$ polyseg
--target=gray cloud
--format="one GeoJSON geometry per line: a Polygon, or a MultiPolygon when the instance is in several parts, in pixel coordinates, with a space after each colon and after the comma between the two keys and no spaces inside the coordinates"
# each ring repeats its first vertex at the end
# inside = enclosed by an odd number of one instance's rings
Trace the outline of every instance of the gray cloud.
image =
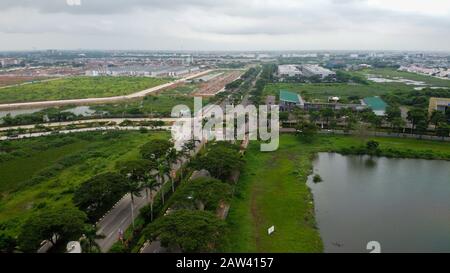
{"type": "Polygon", "coordinates": [[[442,6],[440,0],[429,0],[424,6],[417,0],[410,0],[410,5],[403,7],[404,0],[259,0],[252,1],[236,0],[215,1],[211,0],[82,0],[82,6],[68,6],[65,0],[1,0],[0,5],[0,49],[25,49],[33,46],[51,48],[59,47],[66,48],[82,47],[87,48],[114,48],[169,49],[375,49],[443,49],[450,50],[450,5],[442,6]]]}

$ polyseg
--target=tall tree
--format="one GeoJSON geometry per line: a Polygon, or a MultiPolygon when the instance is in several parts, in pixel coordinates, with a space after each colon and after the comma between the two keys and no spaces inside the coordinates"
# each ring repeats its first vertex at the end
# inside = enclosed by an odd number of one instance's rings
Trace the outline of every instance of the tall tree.
{"type": "Polygon", "coordinates": [[[145,187],[147,198],[149,198],[150,204],[150,220],[153,221],[154,215],[153,207],[154,201],[153,194],[154,190],[155,192],[159,189],[161,185],[159,181],[154,176],[149,173],[148,174],[145,179],[143,185],[145,187]]]}
{"type": "Polygon", "coordinates": [[[18,238],[20,249],[25,252],[36,252],[42,240],[48,240],[54,246],[58,241],[63,240],[63,241],[78,240],[82,233],[87,219],[86,214],[74,207],[61,207],[59,208],[52,208],[39,211],[27,219],[23,225],[18,238]]]}
{"type": "Polygon", "coordinates": [[[98,234],[98,232],[96,226],[92,225],[85,225],[83,232],[83,236],[80,242],[82,247],[83,252],[92,253],[96,253],[100,252],[100,248],[97,242],[97,240],[105,238],[105,235],[101,234],[98,234]]]}
{"type": "MultiPolygon", "coordinates": [[[[173,164],[177,164],[179,160],[179,154],[176,150],[175,148],[171,148],[168,152],[166,156],[166,157],[167,166],[169,167],[169,172],[171,168],[172,169],[173,164]]],[[[174,181],[175,177],[170,172],[171,187],[173,193],[175,190],[174,181]]]]}
{"type": "Polygon", "coordinates": [[[407,115],[407,119],[411,122],[411,133],[413,133],[416,127],[416,125],[422,122],[422,126],[427,119],[427,114],[423,109],[415,108],[411,110],[410,110],[407,115]]]}
{"type": "Polygon", "coordinates": [[[140,152],[142,156],[144,159],[153,160],[157,160],[157,159],[165,157],[169,151],[174,146],[172,142],[168,140],[162,139],[156,139],[145,144],[141,147],[140,152]]]}
{"type": "Polygon", "coordinates": [[[329,122],[335,115],[334,111],[330,108],[327,107],[320,110],[320,114],[321,116],[325,121],[327,125],[328,126],[329,126],[329,122]]]}
{"type": "Polygon", "coordinates": [[[120,174],[108,172],[108,173],[99,174],[84,182],[74,193],[73,200],[75,205],[86,213],[91,221],[95,221],[99,218],[115,204],[126,192],[126,179],[120,174]]]}
{"type": "Polygon", "coordinates": [[[302,122],[297,125],[297,133],[301,138],[307,142],[311,142],[316,135],[318,130],[318,129],[315,123],[307,122],[302,122]]]}
{"type": "Polygon", "coordinates": [[[142,182],[136,181],[132,179],[128,179],[126,184],[125,186],[126,192],[130,194],[131,201],[130,205],[131,209],[131,216],[133,229],[135,228],[134,219],[134,199],[135,197],[139,197],[141,196],[141,192],[143,188],[143,186],[142,182]]]}
{"type": "Polygon", "coordinates": [[[430,117],[430,123],[431,123],[437,127],[439,123],[443,123],[447,121],[445,115],[442,111],[438,111],[437,110],[433,111],[430,117]]]}
{"type": "Polygon", "coordinates": [[[168,173],[170,172],[170,168],[167,164],[167,161],[163,159],[161,159],[157,161],[157,178],[159,182],[160,186],[160,191],[162,202],[163,205],[165,202],[165,197],[164,186],[166,178],[167,175],[171,175],[168,173]]]}

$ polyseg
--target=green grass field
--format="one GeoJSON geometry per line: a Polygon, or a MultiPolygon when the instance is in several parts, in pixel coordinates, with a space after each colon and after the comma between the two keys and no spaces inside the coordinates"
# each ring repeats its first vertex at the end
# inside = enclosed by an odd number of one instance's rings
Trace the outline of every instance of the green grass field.
{"type": "MultiPolygon", "coordinates": [[[[158,94],[146,96],[143,100],[113,104],[95,105],[90,108],[100,111],[105,111],[115,116],[120,115],[123,113],[131,115],[142,115],[159,114],[163,116],[170,116],[173,107],[177,105],[186,105],[192,110],[194,105],[194,98],[190,94],[195,91],[198,86],[197,84],[186,84],[175,88],[166,90],[158,94]]],[[[203,98],[203,105],[208,104],[208,98],[203,98]]]]}
{"type": "Polygon", "coordinates": [[[391,69],[385,68],[387,69],[365,69],[354,73],[366,76],[367,75],[375,75],[380,77],[387,78],[391,79],[397,77],[417,81],[422,81],[432,86],[439,87],[450,87],[450,80],[442,79],[425,75],[424,75],[391,69]]]}
{"type": "Polygon", "coordinates": [[[16,234],[18,228],[25,218],[35,210],[49,206],[58,206],[72,202],[72,193],[77,186],[94,175],[107,171],[115,170],[116,163],[125,160],[138,158],[138,150],[141,145],[155,138],[168,138],[169,134],[165,132],[142,133],[138,132],[111,132],[107,133],[97,132],[91,132],[60,136],[53,136],[31,139],[1,142],[0,151],[8,150],[8,156],[4,152],[0,152],[0,193],[0,228],[5,229],[12,234],[16,234]]]}
{"type": "Polygon", "coordinates": [[[170,80],[167,79],[140,77],[75,77],[58,80],[31,84],[0,89],[0,103],[25,102],[51,100],[74,99],[101,97],[109,97],[121,95],[125,95],[140,91],[166,83],[170,80]]]}
{"type": "Polygon", "coordinates": [[[316,152],[331,152],[352,146],[365,145],[367,140],[374,139],[380,143],[380,149],[395,149],[399,151],[411,150],[418,153],[427,152],[450,155],[450,145],[440,142],[393,138],[367,138],[336,136],[319,136],[311,143],[302,142],[296,135],[282,135],[280,141],[280,147],[277,151],[270,153],[263,153],[259,151],[259,144],[255,142],[250,145],[246,158],[246,165],[237,186],[236,195],[233,200],[227,221],[228,231],[224,237],[224,241],[219,250],[226,252],[322,252],[322,244],[319,233],[315,228],[314,211],[311,194],[306,184],[307,178],[312,168],[312,158],[316,152]],[[267,230],[271,225],[275,226],[275,233],[271,236],[267,235],[267,230]]]}

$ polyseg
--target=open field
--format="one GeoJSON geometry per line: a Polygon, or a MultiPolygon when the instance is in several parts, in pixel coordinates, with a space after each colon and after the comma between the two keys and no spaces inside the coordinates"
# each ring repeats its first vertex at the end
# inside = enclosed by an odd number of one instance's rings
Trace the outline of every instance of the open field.
{"type": "Polygon", "coordinates": [[[0,103],[6,103],[27,102],[51,100],[77,99],[103,97],[110,97],[123,95],[127,95],[132,93],[150,88],[169,82],[169,79],[126,77],[75,77],[58,80],[17,86],[0,89],[0,103]]]}
{"type": "Polygon", "coordinates": [[[114,170],[117,162],[130,159],[138,158],[138,150],[141,145],[155,138],[166,138],[170,136],[165,132],[144,133],[134,132],[112,132],[106,133],[98,132],[90,132],[37,138],[0,142],[0,195],[0,227],[12,234],[16,234],[20,225],[28,215],[34,211],[44,207],[65,205],[72,202],[72,194],[75,188],[91,177],[102,172],[114,170]]]}
{"type": "Polygon", "coordinates": [[[47,79],[46,77],[42,77],[14,76],[8,76],[0,75],[0,88],[12,85],[22,84],[26,83],[30,83],[34,81],[38,81],[47,79]]]}
{"type": "MultiPolygon", "coordinates": [[[[282,135],[280,141],[280,147],[277,151],[270,153],[263,153],[259,151],[259,145],[256,141],[250,145],[246,158],[246,165],[238,183],[236,194],[232,202],[229,216],[227,220],[228,230],[224,237],[224,241],[219,250],[227,252],[322,252],[321,240],[318,232],[315,228],[314,212],[312,197],[306,184],[307,178],[312,168],[312,158],[316,152],[331,152],[354,146],[364,145],[368,139],[356,137],[336,136],[319,136],[311,143],[305,143],[296,136],[292,135],[282,135]],[[271,225],[275,225],[275,233],[271,236],[267,235],[267,230],[271,225]]],[[[447,143],[393,138],[369,138],[380,142],[380,150],[387,151],[393,149],[400,152],[407,152],[419,155],[432,153],[439,157],[450,158],[450,147],[447,143]]]]}
{"type": "Polygon", "coordinates": [[[430,76],[414,73],[402,71],[391,69],[385,68],[387,69],[366,69],[359,71],[353,73],[355,73],[366,76],[371,75],[377,76],[389,79],[400,78],[407,79],[415,81],[421,81],[431,86],[438,87],[450,87],[450,80],[442,79],[430,76]]]}

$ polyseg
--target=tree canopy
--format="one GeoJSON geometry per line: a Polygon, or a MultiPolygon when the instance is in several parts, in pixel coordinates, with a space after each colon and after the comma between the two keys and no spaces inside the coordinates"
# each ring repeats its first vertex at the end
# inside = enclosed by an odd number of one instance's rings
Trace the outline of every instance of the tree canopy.
{"type": "Polygon", "coordinates": [[[88,214],[89,219],[94,221],[100,217],[114,205],[126,192],[126,179],[120,174],[109,172],[95,176],[85,182],[75,191],[73,199],[76,206],[88,214]]]}
{"type": "Polygon", "coordinates": [[[216,211],[221,201],[222,202],[227,202],[231,199],[232,191],[231,186],[217,179],[205,177],[201,177],[184,184],[175,194],[172,199],[175,204],[172,208],[181,209],[192,209],[216,211]]]}
{"type": "Polygon", "coordinates": [[[233,172],[241,169],[243,165],[243,161],[239,152],[239,146],[224,142],[213,143],[206,153],[196,158],[192,161],[191,166],[198,170],[205,169],[209,171],[212,176],[218,179],[223,180],[229,180],[233,172]]]}
{"type": "Polygon", "coordinates": [[[28,219],[24,224],[18,238],[19,245],[21,250],[27,252],[36,252],[40,244],[44,240],[48,240],[54,245],[57,241],[62,240],[66,241],[73,240],[78,240],[82,233],[87,217],[83,212],[74,207],[62,207],[58,208],[52,208],[39,211],[30,217],[28,219]]]}
{"type": "Polygon", "coordinates": [[[219,219],[211,212],[203,211],[179,210],[158,219],[152,224],[151,224],[145,228],[144,233],[148,239],[153,240],[158,239],[164,247],[180,248],[184,252],[205,252],[210,251],[213,246],[218,240],[223,233],[225,225],[223,221],[219,219]]]}
{"type": "Polygon", "coordinates": [[[173,143],[168,140],[162,139],[156,139],[145,144],[141,147],[140,152],[143,158],[145,159],[152,160],[160,158],[166,156],[166,155],[169,151],[174,146],[173,143]]]}

